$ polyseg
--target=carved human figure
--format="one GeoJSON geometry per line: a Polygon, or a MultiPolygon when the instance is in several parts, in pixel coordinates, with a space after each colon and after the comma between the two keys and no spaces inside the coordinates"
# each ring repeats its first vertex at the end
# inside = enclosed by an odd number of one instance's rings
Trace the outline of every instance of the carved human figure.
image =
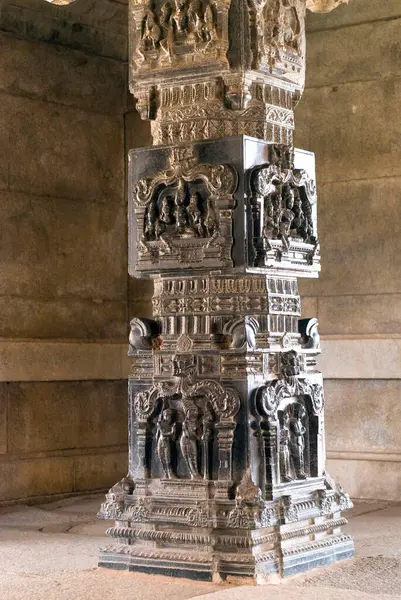
{"type": "Polygon", "coordinates": [[[182,0],[175,0],[173,8],[170,19],[173,27],[174,33],[174,37],[175,41],[185,37],[187,32],[188,24],[187,10],[185,4],[182,0]]]}
{"type": "Polygon", "coordinates": [[[289,235],[292,224],[295,214],[293,210],[294,204],[294,192],[288,185],[284,190],[283,195],[283,199],[285,204],[285,208],[281,211],[281,218],[279,232],[280,230],[280,237],[283,243],[284,250],[289,250],[289,235]]]}
{"type": "Polygon", "coordinates": [[[182,234],[188,233],[188,216],[185,204],[186,194],[185,185],[183,179],[179,178],[178,185],[174,198],[174,210],[175,214],[176,226],[177,233],[182,234]]]}
{"type": "Polygon", "coordinates": [[[172,9],[170,3],[166,2],[160,9],[160,18],[161,34],[160,47],[163,51],[166,58],[171,58],[173,53],[174,39],[174,27],[171,19],[172,9]]]}
{"type": "Polygon", "coordinates": [[[279,228],[277,221],[277,207],[278,201],[277,192],[272,194],[268,194],[264,199],[264,213],[263,236],[267,239],[272,239],[276,238],[278,234],[279,228]]]}
{"type": "Polygon", "coordinates": [[[187,208],[187,217],[189,225],[198,236],[202,237],[204,233],[202,221],[202,213],[200,209],[200,197],[198,193],[195,192],[191,194],[188,207],[187,208]]]}
{"type": "Polygon", "coordinates": [[[299,358],[296,351],[290,350],[291,351],[281,353],[281,372],[282,376],[286,379],[290,379],[300,374],[300,370],[301,371],[299,358]]]}
{"type": "Polygon", "coordinates": [[[265,21],[264,9],[267,3],[267,0],[248,0],[248,6],[250,17],[250,27],[251,41],[253,60],[253,68],[258,69],[265,54],[264,39],[265,21]]]}
{"type": "Polygon", "coordinates": [[[289,446],[290,440],[290,434],[289,427],[290,419],[288,411],[285,411],[283,415],[283,421],[282,426],[280,432],[280,469],[282,481],[287,482],[293,481],[292,480],[290,469],[290,450],[289,446]]]}
{"type": "Polygon", "coordinates": [[[302,208],[302,201],[300,197],[299,191],[296,187],[293,191],[294,195],[294,204],[293,211],[295,216],[292,223],[291,228],[296,231],[296,233],[300,235],[300,231],[302,231],[305,219],[305,217],[302,208]]]}
{"type": "Polygon", "coordinates": [[[291,48],[298,52],[300,44],[299,45],[300,25],[296,8],[292,4],[290,0],[283,0],[283,5],[280,22],[281,25],[280,30],[280,41],[282,46],[291,48]]]}
{"type": "Polygon", "coordinates": [[[213,422],[214,418],[213,413],[209,406],[207,404],[203,413],[202,422],[202,435],[201,437],[203,449],[203,477],[205,480],[209,479],[209,473],[210,469],[209,464],[209,454],[210,442],[212,438],[213,422]]]}
{"type": "Polygon", "coordinates": [[[173,221],[172,210],[172,205],[173,197],[169,195],[166,195],[162,200],[162,202],[160,212],[160,220],[167,225],[172,223],[173,221]]]}
{"type": "Polygon", "coordinates": [[[295,473],[297,479],[306,479],[307,477],[305,470],[305,438],[306,428],[304,424],[306,416],[306,411],[302,405],[296,405],[293,410],[292,416],[290,418],[289,424],[290,438],[289,442],[290,446],[290,451],[295,473]]]}
{"type": "Polygon", "coordinates": [[[212,198],[208,197],[206,204],[206,211],[203,220],[204,227],[206,231],[207,237],[213,237],[218,231],[218,223],[214,208],[213,202],[212,198]]]}
{"type": "Polygon", "coordinates": [[[156,212],[156,208],[154,203],[152,202],[149,206],[146,213],[144,227],[144,237],[146,241],[150,241],[156,238],[156,234],[155,227],[157,219],[156,212]]]}
{"type": "Polygon", "coordinates": [[[312,206],[305,193],[302,199],[302,208],[304,216],[304,220],[298,232],[302,238],[305,242],[316,243],[316,239],[314,236],[313,220],[312,213],[312,206]]]}
{"type": "Polygon", "coordinates": [[[148,9],[145,16],[143,24],[142,36],[141,43],[141,48],[145,51],[153,50],[156,49],[157,43],[160,41],[162,33],[161,29],[158,25],[156,20],[156,16],[152,9],[148,9]]]}
{"type": "Polygon", "coordinates": [[[187,408],[182,426],[182,432],[180,440],[180,445],[181,451],[187,465],[191,479],[199,479],[200,477],[198,466],[198,443],[199,439],[198,428],[198,419],[199,415],[197,407],[193,407],[187,408]]]}
{"type": "Polygon", "coordinates": [[[176,434],[176,424],[174,421],[174,411],[169,408],[164,408],[161,413],[157,425],[156,435],[157,453],[163,468],[164,476],[169,479],[177,478],[173,471],[172,458],[172,449],[176,434]]]}
{"type": "Polygon", "coordinates": [[[202,34],[204,41],[208,43],[207,46],[212,42],[217,39],[217,35],[213,5],[209,4],[206,8],[202,25],[202,34]]]}
{"type": "Polygon", "coordinates": [[[191,0],[189,4],[187,14],[189,35],[188,37],[193,40],[195,44],[203,41],[203,17],[201,12],[201,8],[199,0],[191,0]]]}

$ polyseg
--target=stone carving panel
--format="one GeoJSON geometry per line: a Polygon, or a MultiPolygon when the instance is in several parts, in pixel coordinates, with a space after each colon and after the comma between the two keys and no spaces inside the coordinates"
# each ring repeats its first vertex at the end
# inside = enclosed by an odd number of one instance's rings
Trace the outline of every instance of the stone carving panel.
{"type": "Polygon", "coordinates": [[[281,155],[276,163],[258,167],[250,173],[250,192],[248,200],[248,215],[249,229],[254,235],[249,249],[249,261],[255,266],[265,266],[269,256],[281,261],[293,247],[303,252],[306,262],[311,266],[319,253],[319,244],[317,236],[316,217],[316,191],[315,184],[305,170],[291,168],[286,157],[281,155]]]}
{"type": "Polygon", "coordinates": [[[142,179],[137,182],[133,191],[133,199],[137,230],[137,270],[150,271],[204,266],[206,264],[212,267],[231,266],[232,230],[232,212],[234,205],[233,195],[236,189],[238,179],[235,170],[228,165],[196,164],[191,153],[191,147],[184,150],[176,149],[171,151],[170,160],[170,169],[159,173],[150,179],[142,179]]]}
{"type": "Polygon", "coordinates": [[[200,0],[168,0],[164,2],[149,3],[133,0],[131,4],[131,19],[130,28],[136,35],[137,43],[133,53],[132,64],[133,73],[137,75],[154,70],[163,70],[185,66],[193,67],[195,65],[207,63],[218,64],[227,64],[226,54],[228,46],[227,23],[228,3],[223,0],[210,1],[205,3],[200,0]]]}
{"type": "Polygon", "coordinates": [[[137,473],[138,478],[149,477],[151,472],[152,452],[157,456],[164,479],[178,479],[177,470],[179,466],[186,471],[186,477],[194,480],[201,479],[208,480],[212,478],[211,459],[213,447],[217,447],[218,463],[218,479],[230,481],[232,474],[232,446],[236,423],[235,418],[240,406],[239,398],[233,389],[225,387],[213,380],[198,380],[196,374],[198,364],[194,355],[176,355],[173,360],[174,378],[169,381],[163,380],[145,391],[136,393],[132,399],[133,411],[138,443],[141,448],[137,473]]]}

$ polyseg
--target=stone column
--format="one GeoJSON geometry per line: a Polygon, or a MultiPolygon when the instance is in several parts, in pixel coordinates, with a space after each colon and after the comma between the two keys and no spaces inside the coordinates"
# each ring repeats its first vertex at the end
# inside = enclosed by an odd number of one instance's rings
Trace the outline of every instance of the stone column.
{"type": "Polygon", "coordinates": [[[117,520],[107,533],[114,540],[101,551],[100,565],[210,580],[238,576],[254,578],[261,583],[353,556],[353,541],[340,530],[347,523],[340,513],[351,506],[348,495],[325,472],[323,380],[315,365],[320,349],[317,319],[302,319],[297,277],[318,277],[320,266],[313,153],[293,149],[294,108],[303,90],[305,71],[305,12],[307,7],[326,11],[339,2],[303,0],[213,0],[169,0],[165,2],[130,1],[131,87],[142,117],[151,120],[154,146],[129,153],[130,275],[154,279],[153,320],[133,318],[129,343],[132,371],[129,383],[130,433],[129,475],[109,492],[99,516],[117,520]]]}

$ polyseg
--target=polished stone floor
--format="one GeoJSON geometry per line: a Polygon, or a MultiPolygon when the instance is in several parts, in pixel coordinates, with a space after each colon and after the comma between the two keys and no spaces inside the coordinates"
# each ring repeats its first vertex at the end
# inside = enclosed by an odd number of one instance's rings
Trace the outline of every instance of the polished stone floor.
{"type": "Polygon", "coordinates": [[[107,523],[94,520],[94,516],[102,499],[99,495],[64,500],[39,506],[17,506],[0,509],[0,600],[161,600],[199,598],[203,600],[326,600],[360,600],[401,598],[401,505],[359,503],[349,515],[350,523],[347,529],[355,538],[357,556],[355,560],[349,561],[290,580],[281,585],[255,586],[216,585],[156,576],[110,571],[97,568],[97,549],[104,541],[103,532],[107,523]]]}

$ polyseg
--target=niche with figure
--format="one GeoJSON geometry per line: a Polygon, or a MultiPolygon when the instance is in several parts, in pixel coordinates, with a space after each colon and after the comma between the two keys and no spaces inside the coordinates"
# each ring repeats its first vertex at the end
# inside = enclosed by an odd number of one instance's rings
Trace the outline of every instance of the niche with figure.
{"type": "Polygon", "coordinates": [[[297,397],[285,399],[279,407],[277,412],[278,422],[278,451],[279,479],[281,483],[287,483],[296,480],[301,480],[317,476],[318,427],[318,418],[313,413],[308,396],[297,397]]]}
{"type": "Polygon", "coordinates": [[[287,404],[278,410],[279,427],[278,428],[279,446],[278,450],[279,458],[278,462],[281,482],[286,483],[295,480],[306,479],[310,474],[310,459],[309,426],[307,412],[303,400],[288,399],[287,404]]]}
{"type": "Polygon", "coordinates": [[[215,425],[216,417],[210,404],[205,397],[194,398],[192,402],[183,404],[180,398],[173,397],[164,400],[161,409],[154,422],[155,426],[154,435],[153,472],[165,479],[187,478],[208,480],[213,478],[213,455],[216,451],[215,436],[215,425]]]}

